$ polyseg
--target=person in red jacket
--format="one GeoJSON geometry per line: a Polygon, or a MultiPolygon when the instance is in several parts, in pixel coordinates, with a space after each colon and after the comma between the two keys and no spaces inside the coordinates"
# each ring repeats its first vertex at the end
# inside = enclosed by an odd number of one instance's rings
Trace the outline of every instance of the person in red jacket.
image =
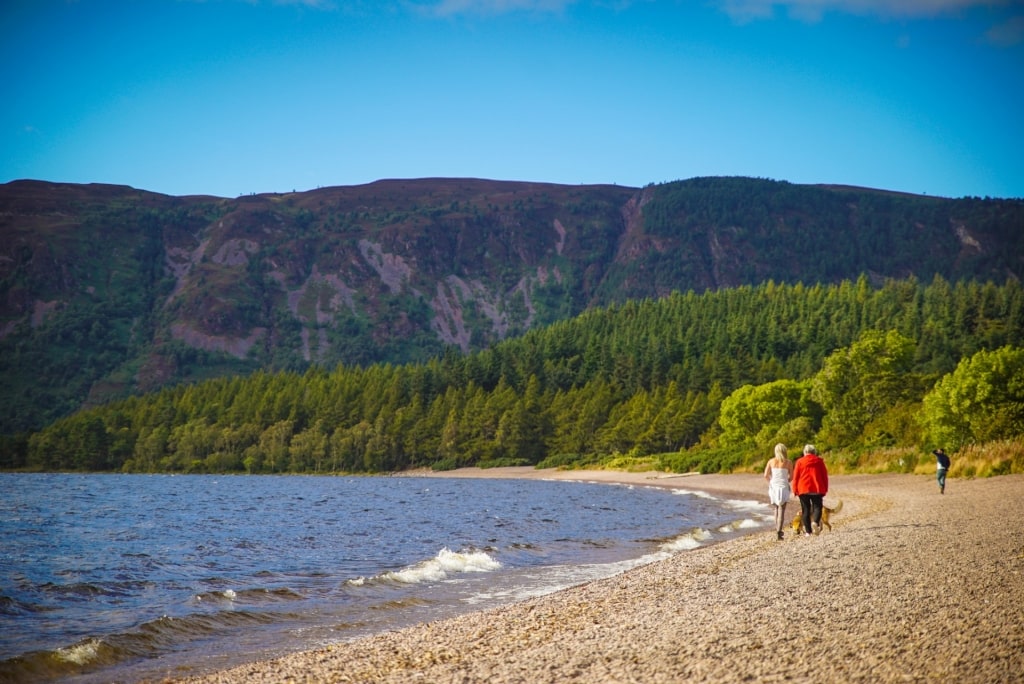
{"type": "Polygon", "coordinates": [[[797,460],[793,469],[792,482],[793,494],[799,497],[801,506],[802,526],[805,535],[816,534],[820,532],[823,501],[824,497],[828,492],[828,474],[824,461],[818,454],[814,445],[808,443],[803,450],[803,456],[797,460]]]}

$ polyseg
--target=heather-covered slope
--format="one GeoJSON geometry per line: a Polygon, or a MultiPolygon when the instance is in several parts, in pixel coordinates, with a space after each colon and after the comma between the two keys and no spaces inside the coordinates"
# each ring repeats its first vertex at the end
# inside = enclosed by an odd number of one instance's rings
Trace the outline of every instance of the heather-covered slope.
{"type": "Polygon", "coordinates": [[[294,193],[223,198],[166,196],[125,187],[17,181],[0,186],[0,375],[5,383],[0,434],[38,427],[83,405],[180,381],[262,368],[301,370],[309,365],[420,361],[450,349],[466,352],[611,302],[764,282],[836,282],[866,273],[877,281],[889,277],[1007,279],[1024,273],[1024,202],[1014,200],[942,199],[846,188],[815,187],[743,178],[704,178],[636,189],[617,186],[574,186],[465,179],[396,180],[294,193]]]}

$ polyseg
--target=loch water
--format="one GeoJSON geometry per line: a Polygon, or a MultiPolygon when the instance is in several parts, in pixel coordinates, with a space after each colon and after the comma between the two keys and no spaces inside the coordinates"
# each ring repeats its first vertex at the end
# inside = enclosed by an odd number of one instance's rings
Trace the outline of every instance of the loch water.
{"type": "Polygon", "coordinates": [[[694,491],[567,481],[404,477],[2,474],[0,504],[0,682],[125,682],[187,676],[528,598],[601,577],[767,525],[767,507],[763,502],[723,500],[694,491]]]}

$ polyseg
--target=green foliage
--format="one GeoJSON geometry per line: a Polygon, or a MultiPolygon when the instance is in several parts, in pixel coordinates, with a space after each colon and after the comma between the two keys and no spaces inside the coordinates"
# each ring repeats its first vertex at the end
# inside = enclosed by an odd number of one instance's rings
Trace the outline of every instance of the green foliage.
{"type": "Polygon", "coordinates": [[[915,349],[914,341],[896,331],[865,330],[851,346],[836,351],[826,358],[822,369],[813,379],[812,395],[825,411],[822,428],[821,440],[830,444],[844,445],[855,441],[866,425],[900,402],[920,396],[921,383],[912,372],[915,349]]]}
{"type": "Polygon", "coordinates": [[[920,423],[921,409],[921,401],[905,401],[892,406],[879,416],[866,424],[862,431],[860,441],[866,445],[874,447],[893,447],[897,445],[921,444],[925,441],[923,431],[920,423]]]}
{"type": "Polygon", "coordinates": [[[754,456],[749,452],[736,449],[718,448],[672,454],[664,454],[660,456],[661,469],[682,473],[696,472],[705,473],[729,473],[740,467],[749,463],[754,456]]]}
{"type": "Polygon", "coordinates": [[[992,351],[981,351],[960,361],[953,373],[942,378],[924,398],[922,420],[930,443],[958,449],[962,446],[1010,438],[1024,434],[1024,348],[1006,346],[992,351]]]}
{"type": "Polygon", "coordinates": [[[526,466],[531,464],[528,460],[519,458],[504,458],[482,460],[476,464],[479,469],[488,469],[502,467],[509,467],[526,466]]]}
{"type": "Polygon", "coordinates": [[[750,444],[762,450],[767,449],[784,438],[791,438],[814,431],[814,426],[821,420],[822,408],[811,399],[811,383],[806,381],[780,380],[756,386],[744,385],[722,401],[718,421],[723,430],[718,441],[724,446],[738,446],[750,444]]]}
{"type": "Polygon", "coordinates": [[[773,443],[782,443],[788,445],[800,445],[812,442],[815,438],[815,434],[817,429],[817,424],[821,421],[816,421],[807,416],[801,416],[782,424],[773,439],[769,441],[773,443]]]}
{"type": "Polygon", "coordinates": [[[454,470],[460,467],[460,466],[456,458],[448,457],[437,461],[431,465],[431,469],[437,472],[444,472],[454,470]]]}
{"type": "MultiPolygon", "coordinates": [[[[950,473],[954,477],[986,477],[996,475],[1024,473],[1024,438],[1017,437],[1009,440],[1001,440],[980,445],[967,445],[952,455],[950,473]]],[[[934,471],[934,460],[929,453],[927,458],[922,458],[921,462],[926,465],[917,471],[930,473],[934,471]]]]}
{"type": "Polygon", "coordinates": [[[572,453],[562,453],[560,454],[553,454],[541,460],[535,467],[539,469],[556,468],[572,469],[573,468],[585,468],[589,466],[597,465],[601,461],[600,457],[595,454],[590,454],[584,455],[572,453]]]}
{"type": "Polygon", "coordinates": [[[660,251],[646,254],[642,264],[647,271],[664,271],[666,281],[729,273],[729,282],[804,281],[808,264],[800,257],[812,254],[815,277],[854,279],[861,273],[916,273],[928,278],[935,273],[951,279],[1004,277],[996,264],[1002,259],[988,250],[962,250],[951,224],[977,235],[988,235],[1016,254],[1024,253],[1024,232],[1020,231],[1024,204],[1018,200],[988,201],[972,198],[949,200],[851,188],[810,187],[764,179],[708,177],[675,182],[653,187],[644,210],[646,230],[666,244],[660,251]],[[716,262],[707,245],[716,244],[722,257],[716,262]],[[756,261],[745,257],[751,254],[759,255],[756,261]],[[790,245],[801,245],[798,253],[790,245]]]}
{"type": "Polygon", "coordinates": [[[837,474],[854,472],[867,473],[909,473],[919,469],[922,463],[927,463],[929,467],[928,472],[933,475],[935,460],[931,454],[923,455],[918,446],[881,446],[862,445],[852,448],[846,448],[833,451],[828,454],[829,470],[837,474]]]}
{"type": "Polygon", "coordinates": [[[1024,328],[1003,324],[1024,306],[1024,290],[1014,280],[993,289],[969,283],[898,281],[873,289],[862,280],[830,287],[774,284],[701,294],[688,293],[597,309],[467,356],[451,353],[419,364],[322,367],[216,378],[80,411],[28,436],[8,463],[35,470],[121,470],[129,472],[386,472],[421,467],[443,469],[478,465],[533,464],[556,467],[652,461],[672,471],[723,472],[762,463],[775,440],[794,446],[813,441],[846,450],[912,448],[923,436],[914,418],[926,389],[939,377],[943,396],[962,384],[980,397],[981,387],[998,383],[1001,393],[986,394],[993,406],[983,420],[1005,432],[1022,432],[1016,410],[1020,389],[1018,347],[1024,345],[1024,328]],[[994,341],[997,352],[956,366],[994,341]],[[986,304],[972,298],[981,287],[989,293],[986,304]]]}
{"type": "Polygon", "coordinates": [[[56,198],[45,193],[45,184],[21,182],[5,185],[19,201],[5,202],[5,235],[17,246],[12,267],[0,269],[0,324],[10,326],[0,340],[0,377],[4,378],[5,392],[0,395],[0,430],[9,434],[40,427],[83,406],[125,397],[131,392],[140,361],[146,354],[158,319],[156,309],[169,293],[173,282],[165,277],[165,237],[195,230],[217,217],[217,207],[200,200],[187,209],[179,206],[170,198],[125,188],[61,186],[56,198]],[[23,209],[28,220],[19,221],[23,209]]]}
{"type": "MultiPolygon", "coordinates": [[[[427,363],[448,350],[437,328],[446,320],[470,350],[480,351],[512,336],[595,309],[590,324],[608,329],[608,319],[635,315],[637,331],[580,334],[580,344],[563,338],[581,327],[576,322],[541,336],[522,362],[500,355],[466,361],[465,370],[489,392],[501,376],[517,391],[534,374],[545,391],[580,391],[596,377],[611,383],[615,402],[642,389],[649,393],[615,417],[622,428],[598,432],[586,426],[543,439],[544,447],[580,453],[594,447],[606,454],[636,438],[641,451],[695,445],[717,406],[698,405],[716,383],[728,393],[741,385],[811,377],[826,354],[850,344],[861,329],[892,327],[916,342],[914,368],[932,381],[952,369],[963,354],[1013,343],[1024,325],[1024,310],[1015,293],[986,280],[1022,276],[1018,255],[1024,252],[1024,203],[1019,200],[944,199],[849,188],[804,186],[751,178],[698,178],[646,187],[582,186],[434,179],[234,198],[170,197],[121,187],[63,185],[18,181],[0,186],[5,242],[0,247],[0,372],[0,432],[9,436],[40,428],[76,410],[179,383],[264,369],[302,374],[310,366],[427,363]],[[945,278],[926,290],[911,279],[875,292],[886,276],[908,273],[945,278]],[[682,396],[673,408],[651,408],[673,380],[682,396]],[[685,291],[657,321],[652,300],[685,291]],[[659,425],[646,432],[638,428],[645,411],[659,425]],[[784,288],[775,293],[772,283],[804,284],[801,293],[784,288]],[[723,296],[707,300],[696,294],[715,290],[723,296]]],[[[377,434],[372,458],[401,463],[403,445],[377,434]]],[[[235,456],[216,449],[198,462],[205,468],[235,463],[235,456]]],[[[496,457],[477,434],[473,457],[496,457]]],[[[588,421],[611,408],[594,405],[588,421]]],[[[526,448],[506,440],[500,450],[526,448]]],[[[24,465],[24,455],[5,461],[24,465]]]]}
{"type": "Polygon", "coordinates": [[[660,467],[661,463],[660,458],[656,455],[643,456],[645,457],[621,456],[617,456],[605,459],[601,461],[600,466],[602,469],[622,471],[643,472],[654,470],[660,467]]]}

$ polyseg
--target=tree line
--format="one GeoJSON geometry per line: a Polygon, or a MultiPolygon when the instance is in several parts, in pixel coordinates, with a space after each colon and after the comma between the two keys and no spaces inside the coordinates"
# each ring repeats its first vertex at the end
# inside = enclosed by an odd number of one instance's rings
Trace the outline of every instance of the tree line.
{"type": "Polygon", "coordinates": [[[760,459],[775,439],[794,445],[813,439],[825,447],[960,445],[1024,434],[1024,290],[1018,282],[893,280],[876,287],[863,277],[836,285],[766,284],[622,303],[590,311],[467,356],[451,351],[422,364],[311,368],[305,372],[261,372],[183,385],[85,410],[58,421],[3,451],[3,467],[43,470],[284,473],[367,472],[516,464],[583,465],[620,457],[656,456],[667,470],[727,470],[760,459]],[[982,397],[984,385],[994,381],[1004,389],[982,397]],[[964,411],[989,411],[989,419],[964,415],[964,411]],[[963,397],[967,386],[978,395],[973,403],[963,397]]]}

